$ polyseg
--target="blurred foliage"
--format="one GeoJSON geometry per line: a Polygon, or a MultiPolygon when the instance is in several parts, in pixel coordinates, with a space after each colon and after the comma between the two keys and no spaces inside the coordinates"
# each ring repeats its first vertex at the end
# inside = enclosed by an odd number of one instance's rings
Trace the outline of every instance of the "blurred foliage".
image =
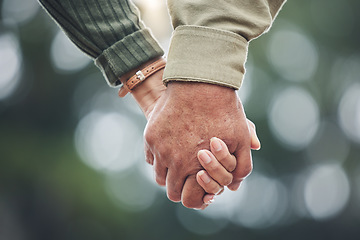
{"type": "MultiPolygon", "coordinates": [[[[309,218],[304,218],[277,226],[263,229],[253,229],[231,224],[215,234],[204,236],[193,233],[185,228],[180,222],[177,215],[180,210],[186,213],[190,211],[167,200],[166,196],[163,192],[157,195],[155,202],[149,209],[139,212],[126,211],[126,208],[119,208],[109,197],[104,186],[106,176],[92,169],[82,162],[74,147],[74,133],[79,121],[79,114],[74,103],[74,95],[78,86],[82,86],[87,76],[92,75],[94,80],[89,85],[93,92],[107,87],[103,78],[92,63],[80,71],[72,72],[64,72],[57,70],[52,63],[49,51],[53,38],[57,31],[56,26],[40,8],[36,15],[27,22],[10,25],[0,22],[0,35],[8,31],[15,33],[19,40],[22,56],[22,70],[20,84],[12,95],[0,101],[0,239],[9,240],[24,239],[28,240],[115,239],[202,239],[301,239],[357,239],[359,235],[360,214],[359,199],[354,191],[356,184],[352,184],[352,193],[347,207],[335,218],[319,221],[309,218]]],[[[356,10],[360,8],[360,2],[356,0],[344,1],[345,9],[340,9],[342,1],[323,1],[289,1],[280,13],[271,31],[250,44],[249,64],[256,66],[252,79],[266,76],[268,84],[264,86],[262,79],[254,81],[251,94],[246,104],[246,111],[249,118],[255,121],[263,145],[262,150],[254,153],[255,165],[271,165],[275,175],[284,176],[297,173],[309,166],[305,150],[295,151],[285,147],[274,138],[265,113],[260,115],[256,110],[259,106],[266,107],[265,102],[270,101],[265,97],[273,94],[267,86],[281,86],[294,84],[308,90],[319,105],[321,118],[337,124],[337,107],[342,93],[348,84],[337,84],[344,79],[333,79],[331,75],[335,60],[347,56],[359,56],[360,22],[356,10]],[[288,23],[296,25],[318,45],[319,65],[312,80],[292,83],[280,77],[265,56],[273,33],[279,25],[288,23]],[[320,29],[328,19],[329,29],[320,29]],[[262,70],[262,75],[257,73],[258,68],[262,70]]],[[[354,177],[359,166],[360,147],[358,143],[349,141],[350,152],[343,166],[350,177],[354,177]]],[[[140,130],[144,127],[143,120],[138,120],[140,130]]],[[[1,7],[5,0],[0,0],[1,7]]]]}

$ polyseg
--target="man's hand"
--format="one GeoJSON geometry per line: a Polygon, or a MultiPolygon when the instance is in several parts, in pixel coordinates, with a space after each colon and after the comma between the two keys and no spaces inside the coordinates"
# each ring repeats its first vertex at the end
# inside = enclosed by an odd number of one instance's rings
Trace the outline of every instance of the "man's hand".
{"type": "Polygon", "coordinates": [[[204,191],[196,182],[195,174],[202,168],[197,159],[196,153],[201,149],[210,149],[208,140],[215,136],[223,140],[237,160],[236,168],[233,172],[233,182],[228,186],[230,190],[235,190],[239,187],[240,183],[252,170],[252,163],[250,149],[250,135],[242,105],[235,91],[232,89],[211,84],[202,83],[170,82],[165,92],[158,100],[155,107],[149,116],[147,126],[145,130],[145,149],[147,162],[154,165],[157,184],[166,185],[168,198],[173,201],[182,201],[183,205],[190,208],[202,208],[204,191]],[[192,194],[181,197],[183,187],[192,194]],[[188,178],[187,185],[183,185],[188,178]]]}

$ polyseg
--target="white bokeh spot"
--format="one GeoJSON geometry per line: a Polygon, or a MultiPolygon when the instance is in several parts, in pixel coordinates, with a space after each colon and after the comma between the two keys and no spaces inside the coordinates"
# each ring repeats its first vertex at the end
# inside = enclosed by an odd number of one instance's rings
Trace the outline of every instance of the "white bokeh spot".
{"type": "Polygon", "coordinates": [[[136,125],[126,117],[118,113],[109,113],[91,112],[81,120],[77,127],[75,135],[75,142],[76,148],[82,160],[88,165],[94,169],[107,172],[110,171],[123,171],[134,165],[138,159],[138,155],[137,152],[143,150],[138,148],[136,144],[142,136],[139,132],[136,125]]]}
{"type": "Polygon", "coordinates": [[[56,35],[51,45],[51,49],[50,53],[52,62],[56,69],[63,71],[73,72],[81,70],[89,64],[91,60],[75,46],[63,32],[59,31],[56,35]]]}
{"type": "Polygon", "coordinates": [[[348,137],[354,141],[360,144],[360,83],[354,83],[346,90],[340,102],[338,112],[338,117],[341,127],[348,137]]]}
{"type": "Polygon", "coordinates": [[[343,169],[339,165],[335,164],[327,165],[320,166],[314,169],[311,172],[306,181],[304,191],[305,203],[308,211],[313,218],[321,220],[333,217],[340,213],[346,205],[349,199],[350,193],[350,186],[349,181],[346,174],[343,169]]]}
{"type": "Polygon", "coordinates": [[[315,135],[319,126],[319,121],[320,115],[317,103],[315,101],[309,93],[303,89],[298,87],[290,87],[274,95],[275,96],[269,109],[269,123],[274,134],[280,142],[292,149],[302,149],[308,145],[311,142],[315,135]]]}
{"type": "Polygon", "coordinates": [[[0,78],[0,100],[4,99],[10,96],[16,89],[18,85],[20,80],[22,60],[22,56],[20,52],[19,44],[16,36],[10,33],[6,33],[1,35],[0,36],[0,73],[1,71],[0,78]]]}
{"type": "Polygon", "coordinates": [[[34,17],[35,17],[40,7],[40,6],[37,1],[33,0],[5,0],[3,1],[2,10],[2,14],[4,23],[9,25],[25,23],[29,21],[34,17]]]}
{"type": "Polygon", "coordinates": [[[305,34],[295,30],[297,28],[288,28],[273,32],[270,40],[267,54],[269,61],[282,77],[287,80],[294,81],[302,81],[311,79],[317,69],[319,58],[318,50],[315,45],[305,34]]]}
{"type": "Polygon", "coordinates": [[[199,212],[202,215],[208,218],[228,220],[238,225],[250,228],[266,228],[277,224],[282,218],[287,210],[288,203],[287,190],[279,181],[265,176],[259,173],[254,173],[243,182],[239,190],[233,192],[226,190],[206,210],[199,212]]]}

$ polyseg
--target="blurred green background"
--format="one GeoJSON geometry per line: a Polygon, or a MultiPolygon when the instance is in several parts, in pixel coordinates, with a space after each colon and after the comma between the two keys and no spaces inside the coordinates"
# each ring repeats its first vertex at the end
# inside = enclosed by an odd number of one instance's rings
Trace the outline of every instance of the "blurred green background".
{"type": "MultiPolygon", "coordinates": [[[[237,192],[226,191],[214,204],[204,211],[190,210],[167,200],[164,189],[155,184],[150,166],[145,163],[142,147],[142,134],[146,121],[130,96],[119,100],[116,90],[108,87],[96,67],[72,45],[34,0],[0,0],[0,240],[152,239],[359,239],[360,225],[360,19],[358,13],[360,2],[356,0],[320,0],[288,1],[279,15],[270,32],[251,43],[245,81],[239,94],[244,103],[248,117],[255,122],[262,145],[262,150],[254,153],[254,172],[237,192]]],[[[164,48],[168,48],[171,31],[164,0],[136,0],[145,21],[164,48]]]]}

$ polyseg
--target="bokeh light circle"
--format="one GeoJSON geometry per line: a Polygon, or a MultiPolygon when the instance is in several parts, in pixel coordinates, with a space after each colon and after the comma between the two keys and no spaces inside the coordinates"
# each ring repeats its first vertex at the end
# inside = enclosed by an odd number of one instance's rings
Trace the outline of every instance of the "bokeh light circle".
{"type": "Polygon", "coordinates": [[[208,208],[198,213],[207,218],[214,219],[224,219],[221,221],[230,221],[238,225],[253,229],[266,228],[275,225],[282,219],[287,209],[288,203],[287,190],[279,181],[265,176],[259,173],[251,173],[253,174],[244,181],[239,190],[232,192],[228,190],[216,198],[215,202],[211,204],[208,208]]]}
{"type": "Polygon", "coordinates": [[[4,23],[9,25],[25,23],[29,21],[34,17],[35,17],[40,7],[40,6],[37,1],[31,0],[5,0],[3,1],[2,10],[2,15],[4,23]]]}
{"type": "Polygon", "coordinates": [[[269,109],[269,123],[272,131],[276,137],[283,145],[295,150],[301,149],[307,146],[313,139],[317,131],[320,121],[320,116],[318,105],[309,93],[304,89],[297,87],[290,87],[274,95],[274,98],[269,109]]]}
{"type": "Polygon", "coordinates": [[[302,81],[311,79],[317,69],[319,58],[318,50],[315,45],[304,33],[294,30],[283,29],[272,33],[272,36],[270,40],[267,54],[269,61],[283,78],[292,81],[302,81]]]}
{"type": "Polygon", "coordinates": [[[288,202],[287,191],[285,187],[278,181],[260,174],[253,174],[251,179],[247,179],[246,186],[243,186],[244,190],[242,199],[239,203],[238,207],[234,209],[234,214],[231,220],[235,223],[244,227],[257,229],[260,228],[267,228],[277,224],[281,219],[287,210],[288,202]]]}
{"type": "Polygon", "coordinates": [[[346,174],[343,169],[339,165],[335,164],[323,165],[313,169],[310,174],[306,181],[305,186],[304,192],[305,202],[307,209],[311,216],[316,219],[325,219],[333,217],[340,213],[346,205],[349,199],[350,195],[350,186],[349,181],[346,174]]]}
{"type": "Polygon", "coordinates": [[[142,134],[138,131],[138,127],[126,117],[118,113],[103,113],[94,111],[88,114],[78,124],[75,135],[75,146],[82,160],[91,167],[97,170],[106,172],[111,171],[123,171],[134,165],[138,160],[136,152],[143,150],[133,143],[138,143],[140,138],[142,138],[142,134]]]}
{"type": "Polygon", "coordinates": [[[343,130],[349,138],[358,143],[360,143],[360,83],[353,83],[345,92],[340,102],[338,110],[338,117],[340,125],[343,130]]]}
{"type": "Polygon", "coordinates": [[[10,96],[16,89],[19,83],[22,69],[22,57],[17,37],[11,33],[0,34],[0,73],[1,71],[0,78],[0,100],[4,99],[10,96]]]}
{"type": "Polygon", "coordinates": [[[62,31],[58,31],[53,40],[50,53],[52,62],[56,69],[67,72],[71,72],[78,71],[82,69],[88,65],[91,61],[89,57],[88,57],[77,48],[62,31]]]}

